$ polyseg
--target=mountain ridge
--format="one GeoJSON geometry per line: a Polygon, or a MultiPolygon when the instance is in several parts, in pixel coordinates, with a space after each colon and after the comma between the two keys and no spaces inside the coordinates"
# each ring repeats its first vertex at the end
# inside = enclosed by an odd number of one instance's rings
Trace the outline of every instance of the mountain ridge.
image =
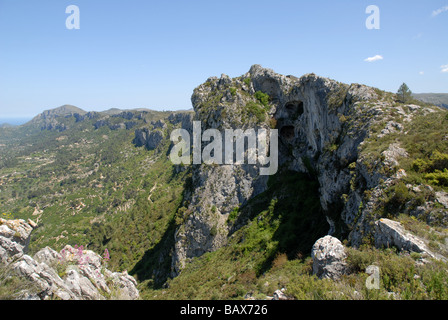
{"type": "Polygon", "coordinates": [[[412,95],[413,97],[424,102],[433,104],[448,109],[448,93],[416,93],[412,95]]]}
{"type": "MultiPolygon", "coordinates": [[[[446,125],[448,118],[445,110],[425,103],[400,103],[395,94],[359,84],[347,84],[311,74],[298,77],[281,75],[255,64],[248,72],[238,77],[211,77],[194,89],[191,99],[194,110],[174,112],[136,110],[110,114],[95,112],[68,114],[16,129],[1,129],[0,146],[4,156],[0,160],[0,209],[19,218],[31,218],[37,222],[29,248],[33,254],[47,245],[59,251],[66,245],[82,245],[96,252],[110,251],[109,269],[120,271],[128,270],[137,281],[142,299],[241,299],[249,296],[263,299],[284,287],[289,298],[333,297],[331,292],[340,292],[346,298],[368,299],[372,294],[363,289],[364,272],[367,265],[377,263],[386,276],[375,297],[386,297],[392,291],[403,297],[433,297],[436,293],[427,289],[429,269],[434,267],[429,256],[447,256],[446,237],[448,198],[445,174],[448,145],[446,125]],[[257,165],[174,165],[168,158],[173,146],[169,133],[180,127],[192,134],[193,120],[201,122],[201,133],[208,129],[262,128],[279,132],[279,169],[276,175],[261,177],[257,165]],[[323,243],[343,245],[346,252],[338,266],[349,265],[347,277],[334,282],[316,278],[311,266],[317,258],[312,256],[313,245],[327,235],[340,240],[323,243]],[[417,283],[406,277],[412,272],[423,279],[417,283]],[[403,230],[412,231],[418,241],[410,242],[413,238],[403,230]],[[397,251],[383,250],[391,243],[397,251]]],[[[332,249],[319,246],[323,256],[332,249]]],[[[318,264],[332,264],[330,258],[318,264]]]]}

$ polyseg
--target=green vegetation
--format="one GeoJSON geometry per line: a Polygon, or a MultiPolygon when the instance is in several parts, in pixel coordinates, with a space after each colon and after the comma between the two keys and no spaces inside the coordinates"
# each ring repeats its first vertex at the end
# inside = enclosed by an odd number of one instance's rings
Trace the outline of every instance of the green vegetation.
{"type": "MultiPolygon", "coordinates": [[[[105,126],[95,117],[82,119],[73,115],[58,117],[54,128],[43,122],[18,128],[0,128],[0,142],[2,154],[0,161],[0,210],[2,218],[31,218],[39,224],[32,234],[31,254],[46,246],[59,250],[67,244],[79,244],[98,253],[108,250],[110,254],[108,268],[115,271],[128,270],[138,281],[142,299],[243,299],[247,294],[262,300],[284,286],[288,297],[299,299],[448,299],[446,264],[439,262],[423,263],[420,253],[400,253],[392,249],[378,250],[369,245],[348,249],[348,262],[351,272],[339,281],[321,280],[312,274],[311,248],[315,241],[328,233],[329,224],[321,206],[319,190],[318,171],[325,169],[314,165],[315,161],[304,155],[302,161],[308,173],[298,173],[283,169],[269,179],[266,191],[233,209],[228,215],[227,224],[230,234],[224,247],[191,260],[178,277],[171,279],[171,265],[176,231],[193,213],[185,196],[193,193],[190,167],[174,167],[168,159],[170,145],[167,139],[153,151],[133,145],[134,129],[147,126],[151,121],[166,118],[167,113],[150,113],[140,117],[136,111],[129,120],[126,115],[108,117],[105,126]],[[365,285],[368,265],[376,265],[381,269],[379,290],[368,290],[365,285]]],[[[434,192],[448,189],[448,113],[442,110],[428,111],[422,102],[410,121],[403,116],[409,113],[410,107],[394,100],[398,96],[375,89],[380,100],[389,102],[360,150],[364,164],[372,173],[385,158],[383,152],[395,142],[409,154],[399,160],[398,166],[383,168],[389,175],[403,168],[407,174],[402,180],[388,186],[373,213],[376,217],[387,217],[401,222],[406,229],[424,239],[432,251],[447,256],[446,241],[448,231],[441,226],[428,226],[424,217],[412,217],[404,213],[430,202],[434,203],[434,192]],[[405,131],[397,130],[378,137],[386,122],[392,120],[403,126],[405,131]]],[[[235,112],[236,118],[246,125],[268,121],[271,128],[277,128],[277,120],[267,118],[272,102],[268,94],[258,91],[253,95],[243,90],[244,85],[234,82],[225,88],[231,95],[246,98],[235,112]]],[[[358,101],[354,107],[336,115],[345,128],[341,135],[349,135],[366,124],[374,102],[358,101]]],[[[226,106],[223,92],[215,90],[196,108],[199,118],[206,121],[211,114],[224,114],[226,106]]],[[[348,170],[353,176],[340,197],[345,204],[352,200],[351,195],[363,181],[361,175],[356,175],[358,164],[355,159],[342,159],[341,170],[348,170]]],[[[332,113],[347,102],[348,85],[339,84],[326,98],[332,113]]],[[[8,288],[21,288],[23,284],[0,276],[0,298],[13,297],[8,288]]],[[[336,223],[337,237],[344,237],[339,208],[329,208],[329,216],[336,223]]],[[[341,141],[336,138],[325,146],[324,157],[338,150],[341,141]]],[[[219,215],[222,209],[210,205],[207,212],[219,215]]],[[[222,234],[216,225],[210,229],[210,236],[222,234]]],[[[366,189],[364,195],[367,200],[374,191],[366,189]]],[[[361,202],[358,209],[360,214],[366,202],[361,202]]],[[[246,77],[243,84],[250,85],[252,80],[246,77]]],[[[206,91],[214,86],[208,81],[206,91]]],[[[168,129],[174,128],[168,121],[168,129]]]]}
{"type": "Polygon", "coordinates": [[[396,139],[401,142],[402,147],[409,153],[409,157],[400,161],[401,166],[408,172],[407,182],[416,184],[421,183],[426,183],[439,188],[448,186],[446,178],[446,170],[448,167],[448,154],[445,153],[448,148],[448,140],[445,138],[448,134],[447,126],[448,121],[445,117],[446,112],[441,110],[424,115],[417,116],[408,125],[408,134],[404,135],[396,136],[396,139]]]}
{"type": "Polygon", "coordinates": [[[238,217],[240,208],[239,207],[235,207],[229,214],[228,221],[228,223],[233,223],[237,218],[238,217]]]}
{"type": "Polygon", "coordinates": [[[442,153],[437,150],[435,150],[428,159],[417,159],[413,162],[412,167],[416,172],[425,174],[423,176],[430,184],[444,186],[448,186],[448,154],[442,153]]]}
{"type": "Polygon", "coordinates": [[[16,300],[19,296],[20,292],[27,290],[29,293],[33,293],[38,292],[36,285],[31,282],[23,277],[17,277],[11,276],[14,271],[0,262],[0,300],[16,300]]]}
{"type": "MultiPolygon", "coordinates": [[[[290,298],[311,300],[346,299],[380,300],[407,299],[411,300],[434,299],[448,299],[448,276],[445,263],[439,262],[427,264],[416,264],[415,260],[422,258],[417,254],[399,254],[395,249],[386,249],[382,250],[366,245],[358,249],[347,248],[347,263],[351,272],[337,281],[317,278],[312,272],[312,260],[308,253],[294,250],[293,241],[284,241],[287,237],[285,231],[282,227],[288,225],[294,229],[294,224],[276,213],[282,201],[288,202],[287,199],[271,200],[269,205],[232,236],[228,245],[214,252],[210,252],[196,258],[186,266],[181,275],[168,281],[168,286],[160,290],[152,287],[141,286],[143,299],[242,299],[249,295],[257,299],[264,299],[280,288],[286,288],[286,293],[290,298]],[[368,289],[365,284],[367,279],[366,268],[371,265],[379,266],[380,273],[379,289],[368,289]]],[[[406,227],[422,236],[427,231],[420,222],[407,216],[401,218],[406,227]]],[[[262,198],[269,199],[270,193],[253,200],[249,207],[261,210],[266,204],[262,198]]],[[[295,233],[297,240],[310,235],[295,233]]],[[[249,208],[242,207],[242,214],[249,208]]]]}
{"type": "Polygon", "coordinates": [[[249,102],[246,104],[246,108],[248,115],[254,115],[258,123],[264,122],[266,118],[266,113],[263,107],[259,104],[255,102],[249,102]]]}
{"type": "Polygon", "coordinates": [[[309,254],[312,244],[328,230],[321,210],[318,195],[318,183],[306,175],[288,171],[278,175],[270,180],[268,190],[262,194],[254,198],[246,206],[234,208],[229,217],[229,223],[236,222],[242,219],[250,219],[249,223],[234,233],[229,244],[225,247],[214,252],[207,253],[196,259],[182,271],[182,275],[173,279],[169,280],[169,289],[157,289],[152,286],[142,286],[143,297],[150,299],[226,299],[243,298],[245,294],[252,291],[261,296],[273,288],[274,283],[269,287],[262,286],[272,272],[287,272],[289,276],[287,280],[304,274],[302,281],[313,283],[317,281],[313,276],[309,275],[309,262],[305,265],[301,264],[302,258],[309,254]],[[282,270],[284,264],[289,266],[288,259],[291,259],[291,267],[287,270],[282,270]],[[312,225],[321,227],[311,229],[312,225]],[[303,195],[297,200],[297,194],[303,195]],[[309,212],[315,213],[310,216],[309,212]]]}
{"type": "Polygon", "coordinates": [[[107,125],[95,129],[94,125],[99,119],[86,119],[79,121],[74,117],[57,118],[58,122],[64,123],[68,129],[62,132],[36,129],[32,123],[22,127],[4,129],[8,134],[0,134],[0,143],[6,146],[2,151],[6,158],[15,159],[0,169],[0,212],[6,212],[2,217],[29,218],[37,222],[39,226],[33,232],[30,246],[31,254],[46,246],[59,250],[67,244],[82,244],[86,247],[97,252],[103,252],[107,248],[110,252],[111,259],[108,266],[115,270],[132,270],[138,262],[144,258],[145,253],[156,245],[165,234],[182,200],[188,172],[174,173],[174,167],[167,159],[169,144],[166,140],[157,150],[151,151],[133,146],[134,129],[167,116],[166,112],[136,112],[129,121],[129,115],[107,117],[107,125]],[[114,124],[133,122],[132,130],[112,129],[114,124]]]}
{"type": "Polygon", "coordinates": [[[405,103],[409,102],[412,98],[412,93],[408,86],[404,83],[403,83],[398,90],[397,95],[398,98],[400,102],[405,103]]]}
{"type": "Polygon", "coordinates": [[[344,102],[348,92],[349,86],[345,84],[339,83],[337,88],[331,91],[328,96],[328,105],[330,109],[335,110],[341,106],[344,102]]]}
{"type": "Polygon", "coordinates": [[[267,113],[265,112],[269,111],[270,107],[269,103],[270,99],[269,95],[264,93],[260,91],[257,91],[254,96],[255,98],[258,102],[251,101],[247,102],[245,108],[246,106],[247,114],[248,116],[253,115],[255,116],[256,120],[257,123],[261,123],[265,121],[266,121],[267,113]]]}
{"type": "Polygon", "coordinates": [[[260,91],[257,91],[255,94],[255,98],[267,109],[269,109],[269,105],[270,97],[269,95],[260,91]]]}

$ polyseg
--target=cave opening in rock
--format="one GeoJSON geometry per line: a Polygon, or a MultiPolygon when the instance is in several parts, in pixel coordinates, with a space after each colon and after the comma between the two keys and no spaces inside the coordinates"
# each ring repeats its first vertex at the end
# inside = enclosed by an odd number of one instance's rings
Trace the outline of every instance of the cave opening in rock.
{"type": "Polygon", "coordinates": [[[286,125],[287,126],[283,126],[280,130],[280,136],[284,139],[288,141],[290,141],[295,137],[294,126],[286,125]]]}
{"type": "Polygon", "coordinates": [[[291,101],[287,103],[286,102],[285,108],[288,113],[289,117],[294,117],[292,118],[298,117],[304,113],[304,105],[302,101],[291,101]]]}

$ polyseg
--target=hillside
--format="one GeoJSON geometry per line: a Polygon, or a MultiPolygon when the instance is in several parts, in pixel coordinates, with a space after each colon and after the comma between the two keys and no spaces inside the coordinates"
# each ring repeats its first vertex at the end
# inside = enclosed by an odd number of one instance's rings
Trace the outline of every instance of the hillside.
{"type": "Polygon", "coordinates": [[[116,239],[108,234],[108,248],[113,252],[117,249],[119,253],[112,256],[111,266],[124,269],[133,267],[129,262],[137,260],[163,232],[169,218],[176,210],[183,184],[181,174],[172,179],[172,169],[166,159],[161,156],[168,146],[165,141],[157,152],[134,146],[135,131],[142,127],[149,128],[162,119],[166,119],[166,126],[173,127],[167,118],[175,113],[148,111],[124,111],[117,113],[81,112],[77,109],[59,108],[45,112],[23,126],[3,129],[0,140],[2,150],[0,184],[1,211],[23,219],[32,218],[39,226],[33,233],[30,248],[33,253],[46,246],[61,250],[66,244],[77,245],[88,245],[98,233],[90,232],[108,222],[117,220],[126,221],[128,229],[113,232],[131,234],[136,233],[136,238],[116,239]],[[157,219],[156,226],[139,219],[157,219]],[[147,199],[152,189],[152,200],[157,199],[156,204],[147,199]],[[148,235],[156,228],[156,234],[148,235]],[[151,216],[145,216],[146,212],[151,212],[151,216]],[[160,187],[154,188],[157,183],[160,187]]]}
{"type": "Polygon", "coordinates": [[[413,97],[421,101],[435,105],[446,108],[448,109],[448,94],[446,93],[421,93],[419,94],[413,94],[413,97]]]}
{"type": "Polygon", "coordinates": [[[281,75],[255,64],[247,73],[239,77],[212,77],[194,89],[192,99],[193,111],[165,112],[134,110],[87,112],[70,105],[44,112],[22,127],[0,128],[0,209],[5,217],[36,221],[29,245],[30,256],[48,246],[59,252],[67,245],[82,246],[100,255],[106,248],[110,254],[109,269],[118,272],[127,270],[137,281],[141,299],[266,299],[283,297],[290,299],[446,299],[448,295],[447,257],[448,197],[448,113],[443,109],[423,103],[401,104],[394,94],[358,84],[346,84],[312,74],[297,77],[281,75]],[[278,130],[278,170],[269,176],[261,174],[261,163],[173,165],[169,156],[173,146],[169,134],[176,128],[182,128],[193,135],[193,119],[201,123],[201,135],[208,129],[278,130]],[[375,265],[381,269],[379,287],[374,291],[366,287],[367,267],[375,265]]]}

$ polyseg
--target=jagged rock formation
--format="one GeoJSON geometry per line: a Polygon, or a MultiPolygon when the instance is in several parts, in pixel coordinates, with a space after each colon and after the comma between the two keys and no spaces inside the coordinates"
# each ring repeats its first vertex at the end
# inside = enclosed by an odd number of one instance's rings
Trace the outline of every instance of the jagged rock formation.
{"type": "MultiPolygon", "coordinates": [[[[153,150],[157,148],[161,142],[168,138],[169,138],[167,129],[169,128],[167,124],[164,120],[160,119],[159,120],[150,122],[149,125],[135,130],[135,137],[133,143],[138,147],[144,146],[149,150],[153,150]]],[[[191,113],[181,112],[177,113],[171,113],[167,118],[167,119],[171,125],[178,126],[180,123],[180,127],[189,131],[192,132],[192,124],[193,118],[191,113]]]]}
{"type": "Polygon", "coordinates": [[[192,132],[193,128],[192,128],[194,116],[192,112],[179,112],[177,113],[173,113],[169,115],[167,119],[171,124],[176,125],[180,124],[180,127],[188,131],[188,132],[192,132]]]}
{"type": "Polygon", "coordinates": [[[139,298],[136,280],[125,272],[119,273],[108,270],[102,257],[94,252],[80,247],[74,248],[68,245],[60,252],[47,247],[39,251],[32,257],[27,254],[30,235],[35,225],[32,221],[0,219],[0,256],[3,268],[20,277],[30,282],[30,289],[25,292],[19,292],[17,298],[22,299],[42,300],[51,299],[74,300],[92,300],[119,299],[134,300],[139,298]]]}
{"type": "Polygon", "coordinates": [[[149,150],[151,150],[156,149],[160,142],[164,139],[165,135],[164,131],[160,130],[151,130],[148,128],[141,128],[143,129],[139,129],[135,130],[135,137],[134,141],[135,145],[139,147],[144,146],[149,150]]]}
{"type": "MultiPolygon", "coordinates": [[[[411,106],[405,109],[396,105],[378,90],[361,84],[348,85],[310,73],[299,78],[281,75],[255,64],[246,74],[233,79],[223,74],[220,78],[212,77],[195,89],[191,99],[195,113],[195,120],[200,121],[202,132],[210,128],[223,129],[243,129],[254,128],[277,129],[279,133],[279,169],[311,174],[319,183],[320,203],[328,223],[328,234],[349,239],[352,245],[359,246],[365,234],[373,232],[372,226],[375,204],[380,200],[385,188],[399,181],[406,173],[397,169],[398,160],[408,155],[398,144],[392,144],[381,156],[373,155],[367,150],[370,140],[384,137],[394,132],[401,132],[406,129],[389,115],[395,113],[408,123],[421,107],[411,106]]],[[[232,231],[227,223],[229,214],[235,207],[244,206],[249,200],[266,190],[268,177],[259,175],[259,165],[225,165],[213,166],[202,164],[193,167],[193,191],[189,199],[188,214],[176,233],[172,265],[173,275],[178,274],[189,259],[217,249],[225,245],[232,231]]]]}
{"type": "Polygon", "coordinates": [[[35,225],[30,220],[27,224],[24,220],[8,220],[0,218],[0,263],[6,263],[10,262],[13,258],[21,255],[28,250],[30,239],[31,232],[33,229],[32,225],[35,225]]]}
{"type": "MultiPolygon", "coordinates": [[[[231,79],[223,74],[220,79],[212,78],[194,90],[192,101],[197,119],[201,121],[203,130],[210,128],[235,128],[245,129],[254,127],[270,129],[272,126],[279,130],[279,165],[298,172],[317,171],[321,189],[321,202],[330,222],[329,229],[335,229],[331,216],[343,207],[340,195],[347,192],[352,177],[348,165],[356,161],[358,156],[357,148],[366,136],[372,116],[364,121],[355,121],[366,114],[380,114],[379,108],[367,108],[363,102],[377,98],[373,89],[365,86],[357,85],[346,85],[311,74],[298,78],[276,74],[271,70],[254,65],[248,73],[239,78],[231,79]],[[258,100],[254,97],[258,91],[270,96],[270,102],[265,110],[256,109],[258,100]],[[336,142],[339,147],[333,152],[327,152],[336,142]]],[[[173,267],[178,271],[182,268],[183,262],[187,259],[217,248],[225,244],[228,233],[226,222],[228,214],[234,207],[245,204],[247,200],[267,189],[267,177],[259,176],[257,166],[245,165],[240,166],[224,165],[212,168],[203,165],[193,169],[193,180],[196,190],[191,202],[190,208],[193,213],[176,234],[176,251],[173,261],[173,267]],[[215,213],[209,209],[213,206],[219,209],[215,213]],[[218,231],[209,235],[212,229],[218,231]]],[[[353,217],[352,209],[347,208],[345,214],[347,221],[353,217]]]]}

